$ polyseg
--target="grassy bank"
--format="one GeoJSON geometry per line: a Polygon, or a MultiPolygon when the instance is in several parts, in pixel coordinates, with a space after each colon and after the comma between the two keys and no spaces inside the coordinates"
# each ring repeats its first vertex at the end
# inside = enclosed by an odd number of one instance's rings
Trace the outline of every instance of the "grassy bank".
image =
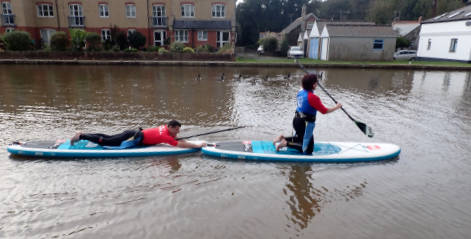
{"type": "MultiPolygon", "coordinates": [[[[327,61],[315,60],[306,58],[298,59],[302,64],[325,65],[382,65],[389,66],[387,65],[398,66],[413,65],[417,66],[450,67],[456,67],[471,68],[471,63],[452,62],[438,61],[403,61],[405,60],[397,61],[390,61],[386,62],[382,61],[327,61]]],[[[285,64],[294,63],[294,59],[280,58],[260,59],[244,57],[237,57],[235,62],[246,63],[287,63],[285,64]]]]}

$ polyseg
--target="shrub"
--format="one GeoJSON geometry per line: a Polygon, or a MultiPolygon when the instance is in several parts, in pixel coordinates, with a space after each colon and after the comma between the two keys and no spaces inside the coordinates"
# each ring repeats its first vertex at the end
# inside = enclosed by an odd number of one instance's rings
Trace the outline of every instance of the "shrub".
{"type": "Polygon", "coordinates": [[[0,51],[7,49],[6,48],[6,43],[4,41],[2,36],[0,36],[0,51]]]}
{"type": "Polygon", "coordinates": [[[208,49],[207,45],[201,45],[197,47],[196,50],[197,53],[209,53],[209,49],[208,49]]]}
{"type": "Polygon", "coordinates": [[[70,31],[72,47],[75,50],[80,51],[84,48],[85,44],[86,37],[87,35],[85,31],[80,29],[71,29],[70,31]]]}
{"type": "Polygon", "coordinates": [[[183,52],[183,53],[187,53],[194,54],[195,52],[196,51],[192,48],[190,47],[184,47],[183,52]]]}
{"type": "Polygon", "coordinates": [[[145,45],[146,41],[146,39],[144,35],[137,31],[133,32],[131,32],[128,37],[129,45],[134,48],[139,49],[140,49],[145,45]]]}
{"type": "Polygon", "coordinates": [[[152,52],[158,52],[159,51],[159,47],[157,46],[153,46],[148,49],[148,50],[152,52]]]}
{"type": "Polygon", "coordinates": [[[285,37],[282,41],[280,49],[280,52],[281,56],[287,56],[287,53],[289,49],[289,45],[287,37],[286,39],[285,37]]]}
{"type": "Polygon", "coordinates": [[[116,43],[119,47],[120,50],[124,50],[124,49],[128,48],[129,44],[128,42],[128,38],[126,34],[127,33],[122,32],[118,32],[116,35],[116,43]]]}
{"type": "Polygon", "coordinates": [[[114,52],[119,52],[120,51],[120,47],[117,45],[115,45],[110,49],[114,52]]]}
{"type": "Polygon", "coordinates": [[[211,45],[207,44],[197,47],[196,51],[197,53],[201,53],[216,52],[217,50],[216,48],[211,45]]]}
{"type": "Polygon", "coordinates": [[[86,38],[87,46],[87,50],[90,51],[97,51],[101,49],[101,38],[99,34],[92,32],[88,32],[86,38]]]}
{"type": "Polygon", "coordinates": [[[158,53],[160,55],[164,55],[169,53],[170,52],[166,49],[162,47],[163,48],[159,48],[158,53]]]}
{"type": "Polygon", "coordinates": [[[234,53],[234,49],[233,49],[232,45],[228,44],[226,44],[217,51],[218,54],[232,54],[234,53]]]}
{"type": "Polygon", "coordinates": [[[174,53],[179,53],[183,52],[183,50],[185,47],[186,46],[182,43],[178,42],[173,42],[170,46],[170,51],[174,53]]]}
{"type": "Polygon", "coordinates": [[[396,40],[396,49],[400,49],[407,48],[410,46],[410,41],[407,39],[403,37],[398,37],[396,40]]]}
{"type": "Polygon", "coordinates": [[[69,44],[69,40],[67,34],[64,32],[59,31],[57,32],[56,32],[52,35],[50,45],[51,50],[56,51],[65,51],[69,44]]]}
{"type": "Polygon", "coordinates": [[[124,50],[124,51],[128,53],[131,53],[138,52],[138,49],[130,47],[124,50]]]}
{"type": "Polygon", "coordinates": [[[33,49],[33,42],[29,34],[29,33],[21,31],[14,31],[12,32],[6,33],[3,37],[4,42],[6,43],[6,47],[8,50],[17,51],[22,51],[29,50],[33,49]]]}
{"type": "Polygon", "coordinates": [[[275,52],[278,46],[278,40],[276,38],[272,37],[271,37],[263,40],[263,48],[265,52],[275,52]]]}
{"type": "MultiPolygon", "coordinates": [[[[103,45],[102,43],[104,49],[108,51],[112,49],[114,44],[113,45],[113,41],[111,39],[107,39],[107,41],[106,39],[104,43],[103,41],[103,45]]],[[[119,51],[119,48],[118,49],[119,51]]]]}

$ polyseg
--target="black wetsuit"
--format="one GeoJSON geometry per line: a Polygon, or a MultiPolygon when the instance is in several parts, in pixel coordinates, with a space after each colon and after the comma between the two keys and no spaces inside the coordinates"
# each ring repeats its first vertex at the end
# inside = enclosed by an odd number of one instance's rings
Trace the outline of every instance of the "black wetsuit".
{"type": "Polygon", "coordinates": [[[122,142],[131,138],[131,137],[135,137],[136,138],[141,134],[140,130],[127,130],[123,132],[118,134],[113,135],[99,134],[81,134],[79,138],[79,139],[83,140],[87,140],[93,142],[102,146],[120,146],[122,142]]]}

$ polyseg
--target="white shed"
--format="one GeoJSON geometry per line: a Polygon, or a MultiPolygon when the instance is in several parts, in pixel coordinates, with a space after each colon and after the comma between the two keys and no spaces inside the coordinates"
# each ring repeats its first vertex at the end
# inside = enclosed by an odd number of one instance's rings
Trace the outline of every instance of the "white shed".
{"type": "Polygon", "coordinates": [[[467,62],[471,62],[471,5],[449,12],[440,15],[422,22],[418,47],[417,58],[425,60],[441,60],[467,62]]]}

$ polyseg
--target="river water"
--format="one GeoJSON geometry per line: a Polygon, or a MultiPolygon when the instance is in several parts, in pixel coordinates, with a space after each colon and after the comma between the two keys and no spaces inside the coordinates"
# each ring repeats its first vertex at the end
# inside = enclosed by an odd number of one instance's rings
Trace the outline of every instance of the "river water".
{"type": "MultiPolygon", "coordinates": [[[[265,163],[224,160],[194,154],[165,157],[71,160],[56,160],[13,158],[6,151],[7,145],[16,139],[21,141],[69,138],[77,131],[115,133],[140,126],[152,127],[176,118],[183,123],[180,137],[244,124],[244,129],[199,137],[209,142],[239,139],[271,139],[280,134],[289,135],[302,72],[295,68],[166,67],[148,66],[62,66],[0,65],[0,238],[358,238],[469,238],[471,219],[471,72],[460,72],[332,69],[324,70],[323,84],[351,115],[373,127],[375,138],[369,139],[340,111],[318,117],[315,135],[317,141],[349,141],[388,142],[400,145],[402,149],[399,159],[376,163],[342,164],[265,163]]],[[[328,107],[334,105],[320,89],[316,92],[328,107]]]]}

